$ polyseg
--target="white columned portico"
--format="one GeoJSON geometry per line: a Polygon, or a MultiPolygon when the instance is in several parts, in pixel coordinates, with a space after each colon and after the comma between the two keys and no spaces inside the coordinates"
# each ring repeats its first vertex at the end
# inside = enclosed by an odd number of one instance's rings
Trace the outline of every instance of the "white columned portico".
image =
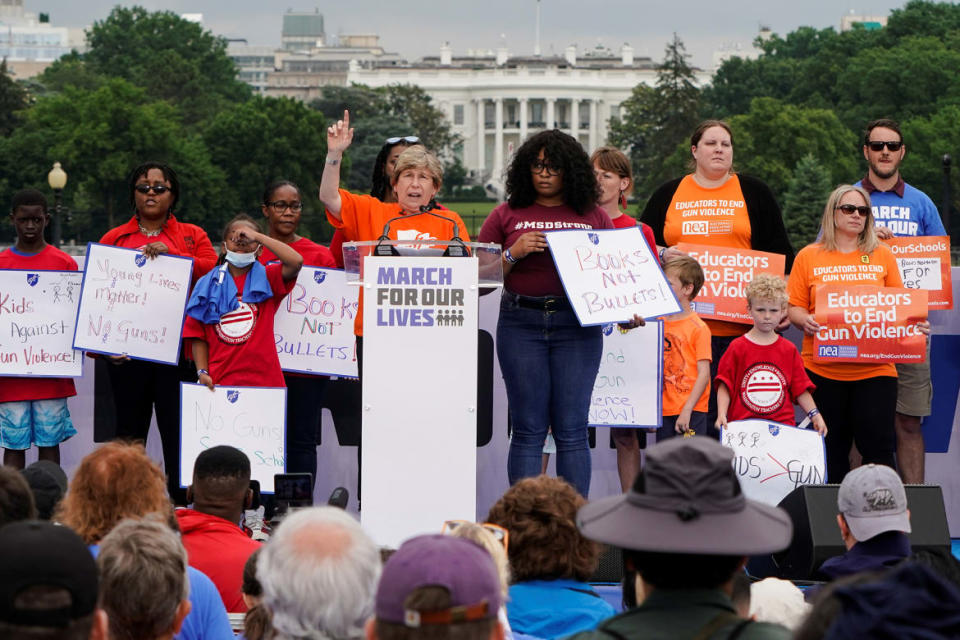
{"type": "Polygon", "coordinates": [[[481,175],[485,168],[485,126],[484,99],[476,99],[477,107],[477,170],[481,175]]]}
{"type": "Polygon", "coordinates": [[[571,135],[574,139],[578,139],[579,131],[579,108],[580,98],[572,98],[571,101],[571,135]]]}
{"type": "Polygon", "coordinates": [[[492,179],[499,180],[503,172],[503,154],[504,133],[503,110],[503,101],[501,97],[494,98],[495,118],[495,127],[494,156],[492,160],[492,179]]]}
{"type": "Polygon", "coordinates": [[[528,98],[522,96],[519,100],[519,128],[520,144],[522,145],[528,134],[528,98]]]}
{"type": "Polygon", "coordinates": [[[588,153],[592,153],[597,147],[597,117],[598,111],[597,106],[597,99],[590,99],[589,106],[590,121],[589,125],[588,153]]]}
{"type": "Polygon", "coordinates": [[[549,130],[555,128],[555,98],[546,98],[546,107],[545,128],[549,130]]]}

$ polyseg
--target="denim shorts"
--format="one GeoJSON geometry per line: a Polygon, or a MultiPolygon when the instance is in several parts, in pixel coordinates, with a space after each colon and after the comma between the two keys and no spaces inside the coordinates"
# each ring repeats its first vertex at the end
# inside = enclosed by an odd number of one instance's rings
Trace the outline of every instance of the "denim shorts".
{"type": "Polygon", "coordinates": [[[49,399],[0,403],[0,446],[5,449],[16,450],[27,450],[33,445],[41,447],[54,447],[77,433],[73,425],[67,405],[67,398],[49,399]]]}

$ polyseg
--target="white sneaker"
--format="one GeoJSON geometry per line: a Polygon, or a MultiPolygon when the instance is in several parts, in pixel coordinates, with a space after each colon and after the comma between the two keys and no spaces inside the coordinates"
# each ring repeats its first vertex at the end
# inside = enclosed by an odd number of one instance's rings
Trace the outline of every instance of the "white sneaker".
{"type": "Polygon", "coordinates": [[[244,529],[253,540],[264,542],[269,539],[271,531],[264,518],[265,511],[263,504],[255,510],[244,510],[244,529]]]}

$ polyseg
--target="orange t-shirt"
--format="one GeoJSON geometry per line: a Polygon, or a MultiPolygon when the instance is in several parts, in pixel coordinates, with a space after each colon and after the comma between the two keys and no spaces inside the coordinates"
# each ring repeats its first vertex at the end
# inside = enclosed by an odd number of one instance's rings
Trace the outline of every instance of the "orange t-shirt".
{"type": "MultiPolygon", "coordinates": [[[[883,287],[903,287],[895,256],[886,245],[880,244],[873,252],[866,254],[858,250],[846,253],[825,250],[820,243],[806,246],[797,254],[788,282],[789,305],[804,308],[810,313],[815,313],[816,293],[818,286],[826,284],[848,284],[853,285],[872,284],[883,287]]],[[[854,363],[827,363],[815,361],[813,355],[813,337],[805,334],[803,340],[801,354],[805,367],[820,376],[835,380],[854,381],[879,376],[897,376],[895,364],[874,362],[854,363]]]]}
{"type": "MultiPolygon", "coordinates": [[[[397,203],[385,203],[368,195],[356,195],[342,189],[339,192],[341,200],[340,220],[327,211],[327,218],[331,225],[341,230],[346,241],[364,241],[377,240],[382,234],[384,225],[390,220],[402,215],[401,206],[397,203]]],[[[452,222],[427,214],[405,216],[391,222],[388,235],[391,240],[451,240],[454,236],[454,228],[452,222]]],[[[438,215],[453,219],[459,228],[460,238],[465,242],[469,242],[469,234],[465,224],[456,212],[446,209],[435,211],[438,215]]],[[[355,321],[355,335],[363,336],[363,290],[361,289],[357,314],[355,321]]]]}
{"type": "MultiPolygon", "coordinates": [[[[672,320],[670,316],[662,318],[664,325],[664,358],[662,410],[664,416],[672,416],[679,415],[691,392],[698,375],[697,364],[699,360],[711,360],[712,356],[710,331],[705,322],[694,313],[683,318],[672,320]]],[[[707,383],[701,396],[692,410],[703,412],[708,412],[710,384],[707,383]]]]}
{"type": "MultiPolygon", "coordinates": [[[[751,226],[738,175],[733,174],[721,187],[706,188],[698,184],[692,174],[684,177],[676,189],[665,218],[663,233],[667,246],[673,246],[681,242],[722,247],[752,249],[751,238],[751,226]]],[[[749,325],[713,320],[705,320],[712,334],[719,336],[738,336],[750,329],[749,325]]]]}

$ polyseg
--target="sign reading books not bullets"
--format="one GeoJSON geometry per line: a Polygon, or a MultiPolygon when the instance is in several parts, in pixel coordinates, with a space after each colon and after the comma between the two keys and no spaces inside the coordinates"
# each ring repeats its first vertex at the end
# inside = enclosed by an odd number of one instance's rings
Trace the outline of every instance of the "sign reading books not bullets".
{"type": "Polygon", "coordinates": [[[74,349],[72,342],[83,273],[76,271],[50,271],[0,270],[0,376],[79,377],[82,373],[82,352],[74,349]]]}
{"type": "Polygon", "coordinates": [[[87,251],[73,344],[74,348],[111,355],[124,355],[137,359],[175,364],[179,357],[184,314],[191,283],[192,259],[184,256],[161,255],[151,259],[138,250],[88,243],[87,251]]]}
{"type": "Polygon", "coordinates": [[[831,285],[822,285],[817,289],[815,319],[821,326],[814,338],[813,350],[815,359],[821,362],[923,362],[926,356],[926,338],[917,325],[928,318],[927,290],[884,287],[872,285],[831,285]]]}
{"type": "Polygon", "coordinates": [[[701,318],[748,324],[754,324],[747,310],[745,288],[758,273],[768,273],[783,278],[785,269],[785,255],[735,248],[678,243],[675,248],[685,252],[698,261],[703,269],[705,281],[696,299],[691,304],[701,318]]]}
{"type": "Polygon", "coordinates": [[[348,285],[343,271],[305,266],[301,270],[294,288],[286,297],[276,313],[274,328],[277,351],[282,370],[310,374],[358,377],[353,326],[358,307],[359,287],[348,285]]]}
{"type": "Polygon", "coordinates": [[[953,295],[951,269],[950,240],[949,236],[922,236],[920,237],[895,237],[884,240],[896,257],[901,277],[905,288],[912,289],[923,289],[928,291],[928,304],[930,309],[951,309],[953,305],[953,295]]]}
{"type": "Polygon", "coordinates": [[[546,238],[554,261],[568,298],[582,326],[587,326],[626,321],[636,314],[644,318],[651,318],[680,312],[680,306],[655,257],[637,227],[616,230],[568,230],[548,232],[546,238]]]}

